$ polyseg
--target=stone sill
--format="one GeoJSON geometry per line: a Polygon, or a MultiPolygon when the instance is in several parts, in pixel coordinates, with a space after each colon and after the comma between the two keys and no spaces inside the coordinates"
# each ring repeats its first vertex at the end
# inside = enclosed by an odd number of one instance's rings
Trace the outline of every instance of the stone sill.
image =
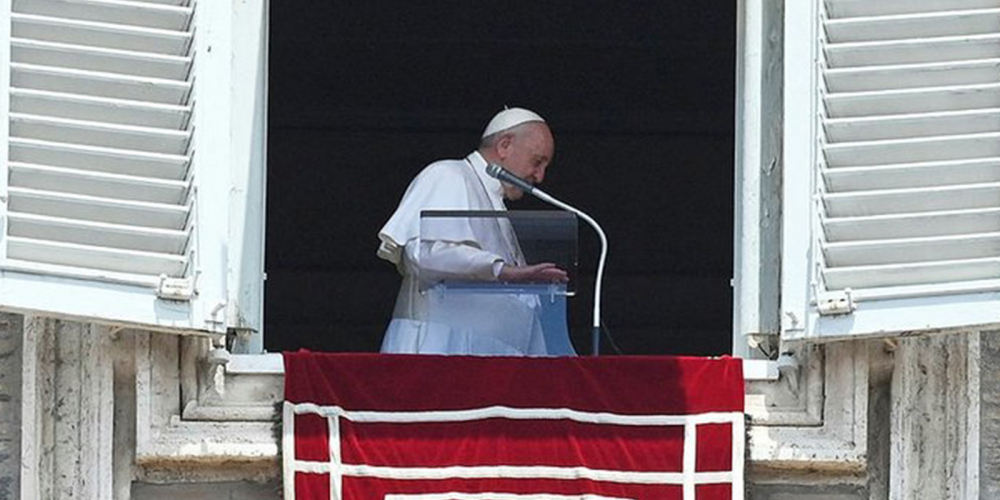
{"type": "MultiPolygon", "coordinates": [[[[282,355],[278,353],[268,353],[259,355],[232,355],[230,360],[226,367],[226,373],[245,375],[283,374],[283,364],[282,355]]],[[[744,376],[746,381],[777,381],[779,377],[777,362],[769,360],[745,359],[743,363],[744,376]]]]}

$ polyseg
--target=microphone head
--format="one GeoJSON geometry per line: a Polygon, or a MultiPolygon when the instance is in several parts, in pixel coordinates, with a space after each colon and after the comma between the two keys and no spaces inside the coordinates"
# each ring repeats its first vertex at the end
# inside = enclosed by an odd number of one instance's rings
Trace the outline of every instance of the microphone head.
{"type": "Polygon", "coordinates": [[[489,163],[486,168],[487,174],[495,178],[499,178],[500,173],[504,168],[495,163],[489,163]]]}

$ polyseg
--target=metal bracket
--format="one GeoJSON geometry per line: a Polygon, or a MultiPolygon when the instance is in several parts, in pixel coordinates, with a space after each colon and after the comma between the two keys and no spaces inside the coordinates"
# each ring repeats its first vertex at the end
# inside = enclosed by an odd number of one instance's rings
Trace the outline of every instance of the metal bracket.
{"type": "Polygon", "coordinates": [[[818,313],[822,316],[826,316],[850,314],[856,309],[852,296],[851,288],[846,288],[841,292],[827,295],[825,298],[819,300],[817,304],[818,313]]]}

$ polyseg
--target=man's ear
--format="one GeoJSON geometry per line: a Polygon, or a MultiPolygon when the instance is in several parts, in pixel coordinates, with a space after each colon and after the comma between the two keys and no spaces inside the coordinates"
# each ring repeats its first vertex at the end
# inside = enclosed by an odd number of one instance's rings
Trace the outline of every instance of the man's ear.
{"type": "Polygon", "coordinates": [[[496,145],[496,151],[501,160],[505,159],[509,156],[513,141],[513,134],[506,134],[501,136],[496,145]]]}

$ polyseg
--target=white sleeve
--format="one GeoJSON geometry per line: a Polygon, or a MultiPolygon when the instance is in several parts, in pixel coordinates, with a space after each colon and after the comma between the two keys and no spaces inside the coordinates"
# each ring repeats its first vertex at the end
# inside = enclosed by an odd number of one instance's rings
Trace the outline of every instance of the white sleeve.
{"type": "Polygon", "coordinates": [[[406,258],[417,267],[421,282],[435,282],[445,280],[484,281],[496,281],[498,272],[502,267],[503,260],[501,256],[481,249],[469,244],[439,241],[422,241],[413,238],[405,246],[406,258]]]}

